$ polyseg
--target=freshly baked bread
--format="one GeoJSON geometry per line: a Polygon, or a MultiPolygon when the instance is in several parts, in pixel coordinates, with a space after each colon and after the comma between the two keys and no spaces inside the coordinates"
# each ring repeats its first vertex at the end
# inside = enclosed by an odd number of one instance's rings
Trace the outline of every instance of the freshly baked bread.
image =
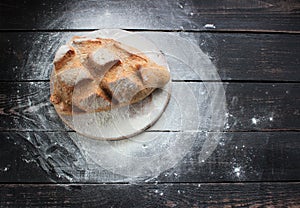
{"type": "Polygon", "coordinates": [[[93,38],[75,36],[69,43],[60,47],[57,52],[54,59],[54,68],[52,80],[53,89],[50,99],[55,106],[59,113],[64,114],[105,111],[110,109],[135,103],[142,100],[152,93],[154,89],[163,87],[170,79],[169,71],[164,67],[158,65],[138,50],[129,46],[120,43],[112,39],[93,38]]]}

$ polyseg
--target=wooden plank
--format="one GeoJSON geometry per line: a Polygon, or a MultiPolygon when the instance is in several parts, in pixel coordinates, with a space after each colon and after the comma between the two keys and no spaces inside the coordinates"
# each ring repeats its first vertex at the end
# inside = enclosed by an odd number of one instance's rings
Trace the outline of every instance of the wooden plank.
{"type": "Polygon", "coordinates": [[[288,2],[284,1],[255,1],[249,0],[240,2],[232,1],[197,1],[193,0],[179,1],[162,0],[137,2],[132,0],[102,1],[47,1],[26,1],[20,2],[4,0],[0,5],[1,25],[1,30],[22,29],[30,30],[41,29],[86,29],[109,28],[141,29],[180,30],[190,30],[203,31],[212,29],[218,31],[268,31],[299,32],[300,28],[299,21],[299,11],[300,5],[298,1],[294,0],[288,2]],[[213,26],[206,25],[213,24],[213,26]]]}
{"type": "Polygon", "coordinates": [[[68,173],[70,172],[75,176],[79,176],[81,171],[79,168],[85,167],[85,162],[78,149],[70,139],[70,138],[66,132],[59,133],[29,132],[8,132],[6,133],[1,133],[0,150],[1,148],[0,175],[0,182],[10,183],[23,182],[29,182],[29,183],[58,181],[63,182],[67,181],[68,173]],[[64,143],[68,143],[67,148],[64,148],[64,143]],[[62,168],[57,164],[65,164],[62,168]]]}
{"type": "MultiPolygon", "coordinates": [[[[181,138],[184,142],[188,138],[192,138],[194,141],[191,148],[186,149],[185,156],[172,168],[161,171],[158,177],[150,180],[146,177],[138,180],[160,183],[187,182],[197,182],[202,183],[213,182],[217,182],[278,181],[299,181],[300,172],[299,133],[295,132],[251,132],[243,133],[239,132],[219,133],[187,132],[147,132],[143,135],[167,140],[171,138],[181,138]],[[209,151],[210,156],[204,160],[201,151],[205,144],[214,145],[213,141],[217,141],[215,150],[211,149],[209,151]]],[[[27,183],[38,182],[42,183],[51,181],[62,182],[95,183],[120,182],[132,182],[132,177],[126,177],[110,171],[103,166],[88,158],[89,154],[85,153],[84,147],[77,141],[93,142],[72,132],[0,132],[0,139],[1,160],[0,167],[0,182],[16,182],[27,183]]],[[[111,145],[117,145],[117,142],[112,142],[111,145]]],[[[167,147],[165,151],[169,151],[167,147]]]]}
{"type": "Polygon", "coordinates": [[[81,185],[74,184],[68,185],[63,184],[57,185],[38,184],[34,185],[30,185],[22,184],[18,185],[14,184],[0,185],[1,195],[0,206],[7,207],[32,206],[43,207],[45,206],[50,207],[115,207],[229,207],[233,206],[238,207],[258,207],[262,206],[281,207],[298,207],[300,204],[300,184],[296,182],[294,183],[252,183],[222,184],[170,184],[148,185],[95,185],[91,184],[81,185]]]}
{"type": "MultiPolygon", "coordinates": [[[[287,82],[288,81],[299,81],[300,77],[298,70],[300,63],[298,56],[300,53],[300,36],[293,35],[273,34],[242,34],[220,33],[180,33],[179,35],[199,45],[202,50],[210,56],[217,69],[221,80],[226,81],[239,80],[246,81],[250,80],[287,82]]],[[[69,33],[59,32],[0,32],[0,62],[2,69],[0,72],[0,80],[5,81],[44,80],[48,80],[52,69],[52,63],[56,50],[70,37],[80,33],[73,32],[69,33]]],[[[173,80],[207,80],[200,75],[205,72],[209,73],[210,68],[200,66],[201,70],[197,69],[191,69],[181,62],[168,56],[167,56],[171,71],[173,80]]],[[[161,33],[157,32],[149,33],[141,33],[151,38],[154,43],[161,47],[165,47],[160,41],[164,35],[179,34],[175,33],[161,33]]]]}
{"type": "Polygon", "coordinates": [[[3,118],[1,122],[1,129],[4,130],[49,130],[53,129],[68,130],[68,128],[63,125],[51,104],[49,100],[50,92],[49,83],[41,82],[27,82],[23,83],[1,83],[1,89],[0,87],[1,95],[1,117],[3,118]]]}
{"type": "MultiPolygon", "coordinates": [[[[0,154],[1,161],[0,162],[0,182],[13,182],[15,183],[28,181],[33,182],[51,182],[51,175],[50,170],[47,175],[44,170],[39,166],[37,161],[41,160],[42,158],[41,156],[35,153],[32,149],[38,149],[38,144],[34,144],[37,146],[34,146],[27,141],[24,137],[27,134],[21,133],[17,133],[9,134],[3,133],[5,134],[1,134],[0,149],[1,149],[0,154]]],[[[48,138],[42,137],[46,140],[48,138]]],[[[51,167],[49,166],[43,166],[46,167],[51,167]]]]}
{"type": "MultiPolygon", "coordinates": [[[[299,107],[300,103],[299,90],[300,85],[295,83],[294,84],[250,83],[230,83],[198,82],[174,82],[171,99],[164,114],[162,119],[149,130],[154,131],[160,130],[169,131],[199,130],[206,131],[274,131],[291,130],[295,131],[300,129],[299,116],[299,107]],[[225,87],[226,99],[221,104],[227,105],[228,113],[224,110],[221,115],[212,113],[208,114],[211,110],[219,110],[218,103],[211,100],[212,95],[208,93],[207,89],[214,86],[225,87]],[[210,123],[217,116],[228,120],[227,124],[223,127],[214,128],[214,123],[210,123]]],[[[49,82],[30,82],[8,83],[1,83],[0,94],[0,131],[9,131],[13,130],[20,131],[59,131],[70,130],[62,122],[49,101],[49,82]]]]}

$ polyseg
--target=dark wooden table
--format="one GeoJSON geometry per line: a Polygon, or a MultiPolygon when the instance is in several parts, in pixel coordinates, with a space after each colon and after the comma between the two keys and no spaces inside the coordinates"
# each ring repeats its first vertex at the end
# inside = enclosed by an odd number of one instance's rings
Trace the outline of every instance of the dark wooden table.
{"type": "MultiPolygon", "coordinates": [[[[176,207],[237,206],[246,207],[273,206],[300,206],[300,82],[300,2],[296,0],[232,1],[153,0],[149,1],[118,0],[112,1],[73,0],[31,1],[2,0],[0,4],[0,142],[0,207],[13,207],[33,206],[44,207],[80,206],[91,207],[176,207]],[[120,28],[135,32],[144,32],[180,34],[188,39],[196,39],[200,48],[211,57],[226,90],[226,100],[228,111],[228,122],[219,135],[222,139],[213,154],[204,162],[198,161],[199,147],[196,147],[179,162],[177,166],[164,172],[153,180],[133,183],[125,180],[114,181],[116,176],[102,169],[96,169],[89,165],[79,148],[70,139],[76,134],[61,122],[49,101],[49,77],[52,67],[51,63],[55,52],[66,36],[71,36],[80,32],[91,31],[102,28],[120,28]]],[[[204,84],[219,82],[218,80],[200,80],[191,76],[179,76],[183,69],[171,69],[175,84],[183,81],[191,83],[196,90],[204,84]]],[[[166,127],[160,131],[148,130],[147,133],[181,134],[166,127]]],[[[208,130],[206,134],[216,134],[208,130]]]]}

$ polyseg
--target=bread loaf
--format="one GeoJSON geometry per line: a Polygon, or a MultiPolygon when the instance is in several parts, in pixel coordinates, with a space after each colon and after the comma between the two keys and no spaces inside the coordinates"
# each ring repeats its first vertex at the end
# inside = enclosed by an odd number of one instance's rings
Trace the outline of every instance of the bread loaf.
{"type": "Polygon", "coordinates": [[[162,88],[170,79],[169,71],[164,67],[158,65],[138,50],[129,46],[120,43],[112,39],[90,38],[77,36],[72,38],[70,42],[64,45],[59,48],[54,59],[54,68],[52,80],[53,89],[50,99],[60,113],[69,115],[73,113],[96,112],[109,110],[113,108],[132,104],[141,101],[157,88],[162,88]]]}

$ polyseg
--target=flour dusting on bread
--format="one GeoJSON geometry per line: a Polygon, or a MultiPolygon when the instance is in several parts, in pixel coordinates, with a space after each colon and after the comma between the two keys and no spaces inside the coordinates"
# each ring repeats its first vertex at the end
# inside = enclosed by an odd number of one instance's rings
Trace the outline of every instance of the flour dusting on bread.
{"type": "Polygon", "coordinates": [[[76,36],[68,43],[59,48],[54,59],[53,90],[50,99],[60,113],[65,114],[106,111],[111,109],[136,103],[144,99],[157,88],[161,88],[168,83],[170,78],[169,71],[164,67],[157,64],[140,51],[132,47],[123,44],[112,39],[92,38],[76,36]]]}

